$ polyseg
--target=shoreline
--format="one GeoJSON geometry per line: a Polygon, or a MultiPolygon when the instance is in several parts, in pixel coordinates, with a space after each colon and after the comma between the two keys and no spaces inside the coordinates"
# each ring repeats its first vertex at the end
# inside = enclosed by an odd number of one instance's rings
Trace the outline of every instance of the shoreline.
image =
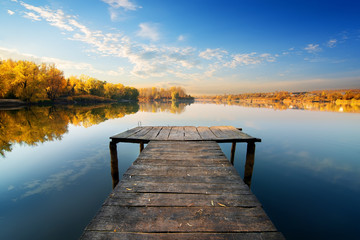
{"type": "Polygon", "coordinates": [[[250,99],[229,100],[223,99],[199,98],[195,98],[196,103],[197,102],[202,102],[223,103],[243,103],[266,104],[273,103],[273,104],[277,103],[286,104],[310,104],[314,103],[325,104],[348,105],[360,105],[360,100],[350,99],[352,100],[346,100],[338,99],[334,101],[315,101],[309,100],[289,99],[280,100],[266,99],[248,98],[250,99]]]}

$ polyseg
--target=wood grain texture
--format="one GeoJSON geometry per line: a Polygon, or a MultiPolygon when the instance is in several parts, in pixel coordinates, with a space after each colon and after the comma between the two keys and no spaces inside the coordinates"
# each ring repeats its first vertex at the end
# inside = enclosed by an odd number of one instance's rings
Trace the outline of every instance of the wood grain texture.
{"type": "MultiPolygon", "coordinates": [[[[252,193],[231,164],[227,159],[217,143],[212,141],[185,141],[186,138],[200,138],[216,136],[207,128],[197,128],[195,134],[193,127],[158,127],[156,128],[144,128],[131,133],[139,137],[145,137],[175,139],[168,141],[150,141],[134,163],[126,172],[120,182],[106,200],[101,209],[85,229],[81,239],[225,239],[285,239],[277,230],[262,208],[261,204],[252,193]]],[[[230,128],[223,127],[214,131],[220,136],[222,130],[226,131],[230,128]]]]}
{"type": "Polygon", "coordinates": [[[109,138],[114,139],[121,138],[125,138],[129,137],[142,129],[142,127],[137,127],[133,128],[119,134],[115,135],[109,138]]]}
{"type": "Polygon", "coordinates": [[[200,233],[196,232],[186,233],[141,233],[115,232],[95,232],[87,231],[82,237],[82,239],[91,240],[101,240],[114,239],[131,240],[135,239],[148,240],[201,240],[213,240],[228,239],[235,240],[233,239],[242,240],[273,240],[277,239],[281,240],[285,239],[280,232],[241,233],[200,233]]]}
{"type": "Polygon", "coordinates": [[[120,232],[146,232],[150,233],[171,232],[215,232],[219,233],[226,232],[255,232],[276,231],[275,227],[260,207],[247,208],[239,207],[132,207],[110,206],[104,205],[99,212],[86,228],[89,231],[114,231],[114,229],[120,232]]]}
{"type": "Polygon", "coordinates": [[[247,134],[232,126],[220,126],[206,127],[202,126],[198,127],[190,126],[145,126],[141,127],[137,127],[111,137],[115,142],[145,142],[157,140],[158,141],[184,141],[205,141],[228,142],[260,142],[262,139],[255,138],[247,134]]]}

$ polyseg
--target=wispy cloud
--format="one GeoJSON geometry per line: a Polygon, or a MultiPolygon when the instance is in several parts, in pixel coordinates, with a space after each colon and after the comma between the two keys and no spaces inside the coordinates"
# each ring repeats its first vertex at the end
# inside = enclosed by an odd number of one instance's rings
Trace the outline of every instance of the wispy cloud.
{"type": "Polygon", "coordinates": [[[141,7],[132,2],[128,0],[101,0],[106,3],[110,6],[109,9],[110,17],[112,21],[116,21],[118,18],[119,14],[121,14],[121,10],[128,11],[134,11],[141,7]]]}
{"type": "MultiPolygon", "coordinates": [[[[87,44],[90,48],[86,51],[103,56],[108,56],[122,58],[127,60],[132,65],[132,69],[126,73],[138,77],[142,78],[167,77],[175,77],[181,79],[189,79],[194,80],[212,76],[218,71],[229,68],[233,69],[250,65],[255,66],[263,63],[276,61],[279,55],[274,55],[267,53],[243,53],[241,54],[231,53],[221,48],[201,50],[191,47],[175,47],[155,44],[160,38],[158,27],[155,23],[140,23],[137,37],[148,39],[152,42],[148,44],[138,42],[123,34],[115,33],[106,33],[100,30],[93,30],[81,23],[76,16],[65,14],[61,9],[55,10],[45,7],[38,7],[21,2],[20,4],[26,8],[31,13],[35,15],[34,19],[46,21],[51,25],[60,29],[66,35],[68,40],[79,41],[87,44]]],[[[75,63],[67,61],[62,61],[58,59],[46,59],[56,61],[60,69],[67,69],[76,67],[80,69],[87,67],[93,72],[100,71],[93,68],[90,64],[82,63],[75,63]]],[[[131,10],[136,10],[139,6],[125,5],[130,1],[105,1],[111,6],[131,10]]],[[[104,73],[103,74],[114,75],[123,73],[123,71],[113,71],[104,73]]],[[[181,34],[178,40],[184,39],[181,34]]]]}
{"type": "Polygon", "coordinates": [[[232,59],[231,61],[226,63],[225,66],[232,68],[234,68],[238,66],[250,65],[254,65],[259,64],[266,62],[272,62],[276,61],[276,57],[268,53],[258,54],[255,52],[251,53],[241,54],[238,54],[232,55],[232,59]]]}
{"type": "Polygon", "coordinates": [[[223,50],[218,48],[216,49],[207,49],[204,51],[200,52],[199,56],[202,58],[209,60],[215,59],[220,60],[222,60],[224,56],[228,54],[229,53],[225,50],[223,50]]]}
{"type": "Polygon", "coordinates": [[[143,23],[139,24],[140,29],[137,33],[137,35],[143,38],[149,39],[152,41],[157,41],[160,39],[160,35],[158,31],[157,25],[152,23],[143,23]]]}
{"type": "Polygon", "coordinates": [[[69,31],[73,31],[74,30],[68,23],[69,18],[73,17],[71,16],[63,14],[65,13],[60,9],[56,10],[52,10],[46,7],[36,7],[32,5],[27,4],[23,2],[21,2],[22,7],[23,6],[27,9],[34,12],[27,12],[25,13],[25,17],[30,18],[33,20],[40,21],[42,17],[45,20],[51,24],[49,25],[55,26],[61,29],[69,31]]]}
{"type": "Polygon", "coordinates": [[[20,188],[24,191],[20,197],[21,199],[38,194],[42,194],[46,192],[57,191],[61,190],[68,185],[72,184],[74,182],[79,178],[83,176],[92,169],[97,168],[103,164],[105,158],[103,157],[106,155],[106,151],[100,150],[94,152],[86,158],[80,159],[76,159],[76,161],[70,161],[70,167],[66,169],[61,170],[48,176],[47,178],[39,180],[34,180],[24,183],[20,188]]]}
{"type": "Polygon", "coordinates": [[[327,42],[327,46],[330,48],[334,48],[335,47],[337,43],[337,39],[331,39],[327,42]]]}
{"type": "Polygon", "coordinates": [[[179,35],[177,39],[177,40],[181,42],[181,41],[185,41],[186,39],[184,35],[179,35]]]}
{"type": "Polygon", "coordinates": [[[34,21],[41,21],[41,17],[38,15],[32,12],[25,12],[24,15],[24,17],[30,19],[34,21]]]}
{"type": "Polygon", "coordinates": [[[101,0],[104,2],[108,4],[113,8],[121,8],[125,10],[130,10],[134,11],[139,8],[141,8],[141,6],[138,6],[132,2],[128,0],[101,0]]]}
{"type": "Polygon", "coordinates": [[[10,15],[14,15],[16,13],[14,11],[8,10],[7,9],[7,13],[10,15]]]}
{"type": "Polygon", "coordinates": [[[307,52],[312,53],[313,53],[321,51],[321,47],[320,49],[319,44],[309,44],[304,48],[307,52]]]}

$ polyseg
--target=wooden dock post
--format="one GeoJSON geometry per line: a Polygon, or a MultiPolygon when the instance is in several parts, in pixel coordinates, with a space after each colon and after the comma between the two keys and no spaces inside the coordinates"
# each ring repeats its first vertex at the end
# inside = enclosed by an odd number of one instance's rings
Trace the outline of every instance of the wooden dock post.
{"type": "Polygon", "coordinates": [[[236,146],[236,142],[234,142],[236,141],[232,142],[231,152],[231,156],[230,161],[232,165],[234,165],[234,161],[236,146]]]}
{"type": "Polygon", "coordinates": [[[140,153],[143,151],[144,147],[144,142],[140,142],[140,153]]]}
{"type": "Polygon", "coordinates": [[[253,142],[248,142],[247,145],[246,161],[245,165],[244,180],[245,184],[247,184],[250,188],[251,184],[251,181],[253,170],[255,155],[255,143],[253,142]]]}
{"type": "Polygon", "coordinates": [[[118,164],[117,147],[117,142],[113,141],[111,141],[109,145],[110,150],[111,162],[111,168],[112,184],[113,190],[119,182],[119,175],[118,164]]]}

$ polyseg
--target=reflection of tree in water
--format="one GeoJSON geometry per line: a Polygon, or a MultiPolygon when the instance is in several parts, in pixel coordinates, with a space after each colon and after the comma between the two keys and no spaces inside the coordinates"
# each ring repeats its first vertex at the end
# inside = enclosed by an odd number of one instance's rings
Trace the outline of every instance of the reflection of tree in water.
{"type": "Polygon", "coordinates": [[[14,110],[0,111],[0,153],[3,157],[6,151],[9,152],[12,150],[12,144],[16,143],[34,146],[47,141],[61,140],[62,136],[68,131],[68,124],[80,125],[86,127],[98,124],[109,119],[121,118],[128,114],[136,113],[139,109],[139,104],[111,104],[113,105],[93,106],[79,106],[53,107],[30,107],[18,110],[14,110]]]}
{"type": "Polygon", "coordinates": [[[161,102],[156,101],[152,102],[145,102],[139,103],[141,112],[154,112],[152,113],[161,112],[168,112],[176,114],[180,114],[184,112],[186,107],[186,106],[190,105],[194,102],[192,101],[173,101],[161,102]]]}

